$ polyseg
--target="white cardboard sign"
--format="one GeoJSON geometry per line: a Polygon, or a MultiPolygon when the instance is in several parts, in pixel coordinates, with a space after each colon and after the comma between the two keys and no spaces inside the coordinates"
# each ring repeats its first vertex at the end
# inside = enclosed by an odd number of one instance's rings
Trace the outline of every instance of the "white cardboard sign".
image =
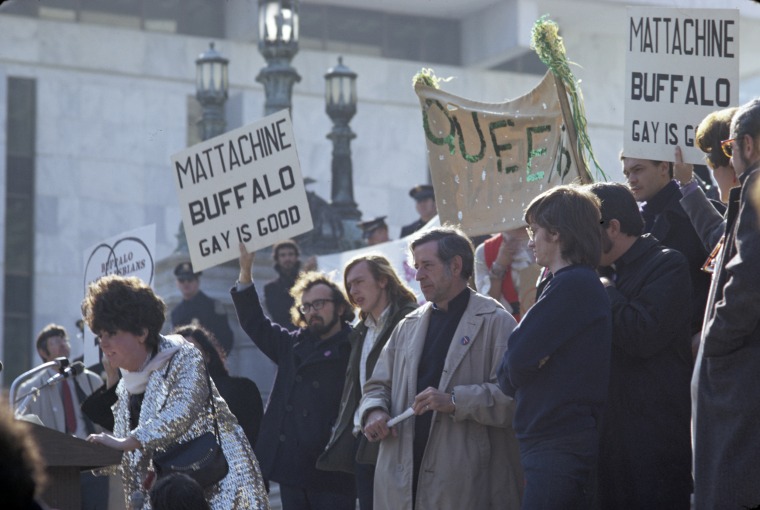
{"type": "Polygon", "coordinates": [[[195,145],[172,156],[172,164],[190,256],[195,271],[200,271],[239,257],[238,243],[243,242],[250,252],[311,230],[312,223],[295,143],[289,111],[283,110],[256,122],[195,145]]]}
{"type": "Polygon", "coordinates": [[[703,154],[695,144],[696,129],[703,118],[713,111],[739,105],[739,11],[734,9],[686,9],[642,7],[628,7],[626,22],[626,75],[623,154],[628,157],[667,161],[674,161],[675,147],[681,146],[686,162],[697,164],[704,163],[703,154]]]}

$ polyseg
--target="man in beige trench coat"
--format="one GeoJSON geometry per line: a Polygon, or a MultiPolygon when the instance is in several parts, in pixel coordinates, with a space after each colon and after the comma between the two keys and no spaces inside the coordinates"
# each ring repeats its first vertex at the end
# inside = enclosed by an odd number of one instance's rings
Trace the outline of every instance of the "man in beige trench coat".
{"type": "Polygon", "coordinates": [[[375,476],[374,506],[376,510],[519,509],[523,483],[517,443],[511,426],[514,402],[498,388],[496,373],[516,321],[499,303],[468,288],[467,282],[473,272],[473,248],[468,238],[457,229],[444,227],[425,232],[412,240],[410,247],[422,291],[428,303],[411,313],[398,324],[380,357],[370,380],[365,384],[360,409],[364,433],[369,441],[381,441],[375,476]],[[411,407],[415,415],[389,428],[386,421],[411,407]]]}

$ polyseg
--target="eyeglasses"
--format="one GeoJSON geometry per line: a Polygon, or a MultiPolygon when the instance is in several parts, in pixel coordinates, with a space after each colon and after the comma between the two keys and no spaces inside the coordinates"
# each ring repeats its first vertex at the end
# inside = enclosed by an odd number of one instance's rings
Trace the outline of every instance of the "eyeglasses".
{"type": "Polygon", "coordinates": [[[722,151],[726,156],[726,157],[730,158],[732,157],[733,147],[733,143],[738,139],[734,138],[724,140],[720,142],[721,149],[722,151]]]}
{"type": "Polygon", "coordinates": [[[310,303],[302,303],[299,307],[300,312],[304,314],[308,313],[312,308],[316,311],[321,310],[327,302],[334,302],[334,299],[318,299],[310,303]]]}

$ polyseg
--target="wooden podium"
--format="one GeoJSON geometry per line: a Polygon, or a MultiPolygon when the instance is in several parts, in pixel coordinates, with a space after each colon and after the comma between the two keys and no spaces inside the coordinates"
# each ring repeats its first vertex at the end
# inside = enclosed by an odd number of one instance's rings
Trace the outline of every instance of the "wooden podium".
{"type": "Polygon", "coordinates": [[[122,452],[104,446],[86,441],[30,422],[30,428],[47,466],[48,483],[42,497],[43,501],[52,508],[63,510],[80,510],[81,506],[80,481],[80,471],[117,464],[121,461],[122,452]]]}

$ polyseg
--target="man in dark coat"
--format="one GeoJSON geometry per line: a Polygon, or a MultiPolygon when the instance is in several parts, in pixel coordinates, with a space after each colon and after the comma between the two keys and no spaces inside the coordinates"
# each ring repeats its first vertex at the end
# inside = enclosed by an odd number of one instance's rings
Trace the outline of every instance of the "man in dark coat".
{"type": "Polygon", "coordinates": [[[415,201],[416,208],[419,218],[411,224],[402,227],[400,236],[403,238],[412,234],[423,227],[427,223],[437,214],[437,211],[434,194],[434,189],[432,185],[418,185],[411,189],[409,194],[415,201]]]}
{"type": "Polygon", "coordinates": [[[352,348],[345,380],[338,419],[329,442],[317,463],[317,468],[355,474],[357,492],[361,510],[371,510],[373,506],[373,489],[374,467],[379,449],[377,443],[369,443],[361,432],[361,424],[357,412],[362,394],[362,387],[371,376],[380,354],[396,325],[409,313],[417,307],[415,294],[399,278],[388,260],[380,255],[367,255],[354,258],[347,264],[344,273],[344,286],[347,290],[349,299],[352,305],[359,308],[361,320],[351,335],[352,348]]]}
{"type": "Polygon", "coordinates": [[[300,251],[297,243],[292,240],[284,240],[274,245],[272,252],[274,261],[274,269],[279,274],[278,278],[264,285],[264,303],[269,316],[274,322],[291,331],[298,329],[291,321],[290,312],[294,302],[290,292],[301,270],[300,251]]]}
{"type": "Polygon", "coordinates": [[[711,277],[701,269],[709,254],[680,202],[682,195],[677,181],[673,180],[673,172],[671,162],[622,157],[624,173],[628,186],[639,204],[645,222],[644,233],[651,233],[663,246],[677,250],[685,256],[688,262],[693,291],[691,299],[691,334],[696,336],[700,333],[711,277]]]}
{"type": "Polygon", "coordinates": [[[760,406],[758,398],[760,394],[760,269],[760,229],[757,204],[749,197],[760,185],[760,98],[741,106],[731,121],[730,139],[721,143],[731,161],[742,186],[731,189],[726,217],[725,241],[718,252],[705,318],[705,326],[691,386],[697,389],[693,407],[695,430],[694,438],[695,510],[745,508],[757,508],[760,504],[760,464],[757,459],[760,448],[760,406]]]}
{"type": "Polygon", "coordinates": [[[329,440],[332,424],[336,421],[351,346],[349,341],[350,327],[354,314],[345,296],[338,286],[320,272],[301,273],[292,290],[295,296],[294,319],[300,328],[292,332],[274,323],[265,315],[252,280],[251,272],[254,256],[241,245],[239,280],[230,293],[242,328],[265,355],[277,365],[277,373],[261,426],[255,450],[264,478],[280,483],[280,493],[284,510],[353,510],[355,506],[354,478],[348,473],[322,471],[316,468],[316,460],[329,440]]]}
{"type": "Polygon", "coordinates": [[[639,509],[688,510],[690,505],[691,480],[690,408],[691,349],[690,345],[691,291],[688,262],[680,252],[663,247],[651,234],[641,235],[643,222],[634,198],[625,185],[614,183],[596,183],[589,188],[600,200],[604,230],[602,242],[602,279],[611,302],[613,329],[609,395],[607,408],[602,425],[598,481],[599,508],[612,510],[639,509]]]}
{"type": "Polygon", "coordinates": [[[234,340],[233,334],[228,322],[227,314],[222,303],[213,299],[200,290],[200,280],[201,272],[194,272],[191,262],[183,262],[176,266],[174,272],[177,282],[177,286],[182,295],[183,299],[171,312],[171,320],[173,328],[188,325],[200,325],[212,332],[224,351],[225,355],[229,353],[232,348],[234,340]]]}

